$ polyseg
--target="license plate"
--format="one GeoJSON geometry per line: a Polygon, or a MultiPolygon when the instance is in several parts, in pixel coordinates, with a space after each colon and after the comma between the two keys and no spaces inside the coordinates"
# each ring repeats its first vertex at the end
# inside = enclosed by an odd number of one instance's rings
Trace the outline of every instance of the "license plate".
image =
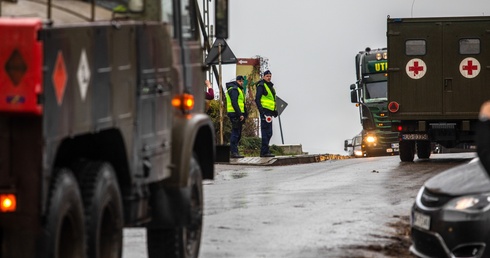
{"type": "Polygon", "coordinates": [[[413,214],[413,225],[420,228],[427,230],[431,229],[430,228],[430,216],[414,211],[413,214]]]}
{"type": "Polygon", "coordinates": [[[400,148],[399,147],[399,143],[392,143],[391,146],[391,148],[396,149],[400,148]]]}
{"type": "Polygon", "coordinates": [[[426,134],[403,134],[402,137],[402,139],[407,140],[428,140],[428,135],[426,134]]]}

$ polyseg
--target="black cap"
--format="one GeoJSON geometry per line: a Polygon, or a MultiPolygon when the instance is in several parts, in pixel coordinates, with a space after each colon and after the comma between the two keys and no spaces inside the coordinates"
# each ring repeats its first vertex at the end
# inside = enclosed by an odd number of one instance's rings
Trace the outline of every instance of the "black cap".
{"type": "Polygon", "coordinates": [[[264,76],[268,74],[271,74],[270,70],[266,70],[264,73],[264,76]]]}
{"type": "Polygon", "coordinates": [[[244,80],[244,77],[240,75],[236,77],[236,81],[243,80],[244,80]]]}

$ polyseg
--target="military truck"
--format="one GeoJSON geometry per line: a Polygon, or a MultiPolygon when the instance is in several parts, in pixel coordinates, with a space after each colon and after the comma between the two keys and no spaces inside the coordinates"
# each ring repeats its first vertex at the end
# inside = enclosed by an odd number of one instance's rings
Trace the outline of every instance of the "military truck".
{"type": "Polygon", "coordinates": [[[388,74],[388,108],[390,112],[390,119],[400,121],[392,123],[392,130],[400,133],[399,141],[400,145],[400,160],[405,161],[413,161],[415,152],[420,159],[430,158],[431,153],[431,143],[440,145],[446,148],[452,148],[462,146],[471,146],[474,141],[474,134],[480,106],[484,101],[490,99],[490,73],[489,69],[490,41],[488,30],[490,26],[490,17],[474,17],[387,18],[387,39],[390,56],[388,74]]]}
{"type": "Polygon", "coordinates": [[[398,133],[391,132],[391,122],[388,117],[387,102],[387,79],[388,57],[386,48],[372,49],[368,47],[364,51],[360,51],[355,57],[356,73],[356,84],[350,84],[351,102],[356,104],[359,109],[360,122],[363,129],[360,134],[362,138],[362,156],[394,155],[398,153],[398,133]]]}
{"type": "Polygon", "coordinates": [[[121,258],[123,227],[145,227],[149,257],[198,257],[203,217],[202,179],[214,179],[215,136],[211,120],[204,112],[204,73],[202,43],[199,33],[199,14],[197,1],[158,0],[130,1],[127,7],[113,6],[119,13],[101,6],[98,1],[35,1],[19,0],[12,2],[2,2],[0,22],[0,152],[0,257],[82,258],[86,257],[121,258]]]}

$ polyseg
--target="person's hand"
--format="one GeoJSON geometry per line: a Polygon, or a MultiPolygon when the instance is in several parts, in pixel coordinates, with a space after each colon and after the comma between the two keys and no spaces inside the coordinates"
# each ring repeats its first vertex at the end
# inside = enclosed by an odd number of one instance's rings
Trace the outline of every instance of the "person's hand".
{"type": "Polygon", "coordinates": [[[240,116],[240,121],[243,121],[245,119],[243,115],[240,116]]]}
{"type": "Polygon", "coordinates": [[[278,116],[278,111],[273,111],[273,116],[276,117],[278,116]]]}
{"type": "Polygon", "coordinates": [[[205,85],[208,87],[206,88],[211,88],[211,84],[209,80],[205,80],[205,85]]]}

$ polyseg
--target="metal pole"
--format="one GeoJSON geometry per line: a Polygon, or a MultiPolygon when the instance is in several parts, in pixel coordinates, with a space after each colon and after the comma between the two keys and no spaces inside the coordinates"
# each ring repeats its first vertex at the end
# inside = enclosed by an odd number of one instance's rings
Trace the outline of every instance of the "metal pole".
{"type": "Polygon", "coordinates": [[[224,144],[223,137],[223,94],[224,92],[222,86],[222,73],[221,54],[221,43],[219,43],[218,46],[218,53],[219,73],[219,82],[220,96],[220,145],[222,145],[224,144]]]}
{"type": "MultiPolygon", "coordinates": [[[[206,45],[205,49],[207,49],[207,45],[211,46],[213,42],[212,37],[213,37],[212,32],[212,26],[210,23],[210,13],[209,8],[211,0],[203,0],[203,17],[204,23],[203,25],[206,32],[208,36],[208,39],[204,38],[204,39],[206,45]]],[[[208,70],[208,78],[212,86],[214,81],[213,76],[213,69],[208,70]]],[[[206,50],[204,51],[203,62],[206,58],[207,54],[206,50]]]]}
{"type": "Polygon", "coordinates": [[[51,20],[51,5],[52,3],[51,2],[53,1],[49,0],[48,0],[47,17],[48,20],[51,20]]]}
{"type": "Polygon", "coordinates": [[[280,132],[281,136],[282,144],[284,144],[284,140],[283,136],[282,125],[281,120],[279,114],[278,116],[279,124],[280,128],[280,132]]]}

